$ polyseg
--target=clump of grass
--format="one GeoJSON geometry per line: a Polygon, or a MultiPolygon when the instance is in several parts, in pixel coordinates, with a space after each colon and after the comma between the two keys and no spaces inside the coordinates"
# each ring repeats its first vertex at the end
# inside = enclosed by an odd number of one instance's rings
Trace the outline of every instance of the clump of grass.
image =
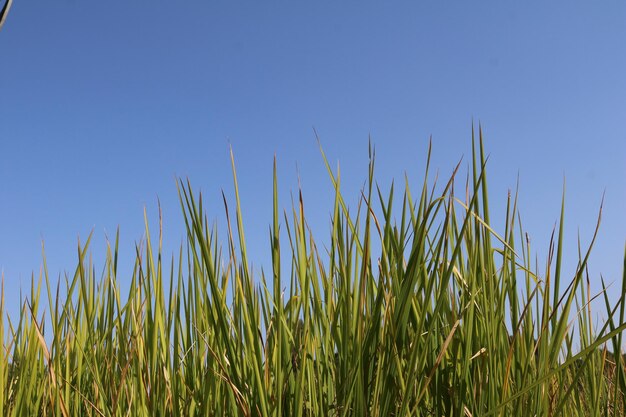
{"type": "MultiPolygon", "coordinates": [[[[581,255],[575,275],[569,280],[562,276],[563,216],[551,244],[544,273],[532,267],[530,249],[517,215],[517,196],[508,198],[504,232],[499,234],[490,225],[482,134],[473,151],[472,166],[462,198],[455,196],[456,171],[438,193],[428,179],[428,162],[423,184],[414,198],[408,183],[398,201],[394,187],[384,194],[375,184],[372,151],[367,182],[357,209],[350,212],[340,190],[340,176],[326,164],[335,193],[328,250],[320,250],[307,225],[302,195],[290,214],[281,215],[278,204],[276,165],[274,171],[273,214],[269,235],[272,269],[253,277],[247,253],[234,163],[236,205],[232,211],[225,202],[228,228],[223,251],[216,230],[208,225],[201,196],[194,194],[189,182],[179,181],[179,194],[187,231],[187,243],[169,265],[164,261],[160,234],[155,248],[147,223],[145,243],[137,248],[129,293],[120,293],[118,278],[118,236],[108,250],[102,275],[98,277],[87,253],[91,236],[80,249],[75,273],[65,280],[65,296],[50,280],[46,269],[32,285],[17,323],[0,321],[0,333],[6,335],[0,355],[0,414],[6,416],[43,415],[80,416],[236,416],[570,416],[621,415],[626,411],[624,362],[620,354],[612,355],[604,348],[609,341],[614,352],[620,352],[624,322],[626,273],[615,305],[602,292],[608,319],[600,329],[592,326],[587,262],[593,241],[581,255]],[[44,331],[44,314],[51,323],[51,334],[44,331]],[[392,218],[394,204],[398,204],[399,219],[392,218]]],[[[4,291],[0,311],[4,315],[4,291]]]]}

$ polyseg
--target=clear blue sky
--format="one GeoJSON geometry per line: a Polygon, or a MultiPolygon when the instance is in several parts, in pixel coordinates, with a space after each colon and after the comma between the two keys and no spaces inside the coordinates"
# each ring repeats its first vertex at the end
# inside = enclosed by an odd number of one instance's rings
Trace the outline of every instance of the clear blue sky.
{"type": "Polygon", "coordinates": [[[429,135],[433,137],[433,166],[446,176],[462,156],[469,159],[471,120],[483,123],[490,160],[488,165],[494,224],[502,231],[503,204],[519,173],[521,215],[543,266],[549,235],[558,218],[563,177],[567,183],[566,272],[573,272],[578,231],[585,245],[591,237],[602,194],[606,191],[602,228],[590,266],[596,291],[600,274],[620,285],[626,228],[626,5],[623,1],[481,2],[338,2],[146,1],[69,1],[15,0],[0,37],[0,259],[9,311],[17,309],[19,287],[28,292],[31,272],[38,273],[41,264],[40,241],[44,239],[52,278],[75,267],[77,239],[94,230],[94,262],[101,271],[105,233],[112,237],[119,224],[122,238],[121,270],[130,269],[134,243],[142,237],[144,206],[154,222],[159,197],[164,211],[166,252],[174,251],[184,236],[174,177],[190,177],[193,185],[204,192],[210,219],[223,219],[221,188],[232,198],[229,145],[234,146],[248,238],[255,266],[269,267],[268,226],[271,220],[271,175],[273,154],[277,154],[282,205],[288,208],[300,176],[309,220],[320,243],[328,242],[327,225],[332,204],[331,189],[312,129],[316,128],[330,160],[340,162],[346,192],[355,202],[367,172],[368,136],[377,147],[377,178],[385,190],[393,177],[401,182],[405,171],[416,187],[420,185],[429,135]]]}

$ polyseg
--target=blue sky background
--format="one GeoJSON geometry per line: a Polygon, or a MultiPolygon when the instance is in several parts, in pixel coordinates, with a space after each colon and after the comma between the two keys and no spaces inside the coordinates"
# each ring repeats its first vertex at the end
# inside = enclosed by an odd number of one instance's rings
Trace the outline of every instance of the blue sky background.
{"type": "Polygon", "coordinates": [[[463,155],[463,175],[469,162],[471,121],[482,122],[489,156],[488,172],[494,224],[502,232],[506,194],[520,176],[520,210],[540,265],[544,265],[550,234],[559,214],[562,185],[566,178],[566,276],[571,278],[577,258],[577,233],[587,245],[594,228],[602,194],[606,192],[601,231],[590,264],[593,290],[598,290],[600,273],[617,288],[621,278],[626,228],[626,2],[478,2],[344,2],[138,1],[15,1],[0,35],[0,267],[4,274],[7,309],[16,312],[20,287],[28,292],[31,274],[41,268],[41,239],[45,241],[49,269],[53,278],[75,267],[77,240],[94,231],[94,262],[102,267],[105,237],[121,227],[121,272],[131,269],[135,243],[142,238],[144,206],[154,223],[158,196],[163,207],[166,254],[176,251],[184,235],[174,178],[189,177],[196,189],[203,189],[209,219],[224,219],[220,189],[232,199],[229,145],[234,149],[251,258],[256,267],[270,267],[268,229],[271,219],[272,158],[277,155],[282,206],[288,208],[300,176],[308,219],[320,243],[328,242],[328,222],[332,205],[332,191],[313,131],[314,126],[331,161],[341,163],[344,190],[354,205],[367,174],[369,136],[376,147],[378,182],[387,190],[393,177],[401,183],[405,172],[416,189],[421,183],[429,135],[433,142],[433,167],[446,177],[463,155]]]}

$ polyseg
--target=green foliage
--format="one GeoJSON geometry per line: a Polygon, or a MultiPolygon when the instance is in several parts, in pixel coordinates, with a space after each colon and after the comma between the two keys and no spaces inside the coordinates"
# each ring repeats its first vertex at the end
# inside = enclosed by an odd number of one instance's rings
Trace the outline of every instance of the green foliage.
{"type": "MultiPolygon", "coordinates": [[[[78,248],[78,265],[62,291],[50,281],[46,267],[32,285],[18,322],[0,320],[0,331],[5,337],[0,355],[0,414],[4,416],[44,415],[73,416],[550,416],[622,415],[626,411],[624,359],[603,349],[607,342],[619,352],[624,322],[626,275],[616,305],[602,292],[608,320],[601,328],[593,328],[587,264],[592,243],[581,254],[575,276],[568,282],[562,278],[563,214],[543,275],[532,266],[530,246],[517,215],[517,196],[508,200],[504,234],[497,234],[490,222],[482,136],[474,148],[473,167],[461,200],[455,195],[456,173],[439,190],[428,182],[428,167],[417,199],[413,199],[408,183],[399,202],[400,219],[394,219],[395,187],[385,194],[374,184],[374,156],[371,150],[368,181],[356,211],[350,211],[340,191],[340,173],[332,171],[324,157],[335,193],[328,250],[320,251],[307,225],[302,194],[290,214],[279,212],[276,168],[274,164],[273,218],[270,229],[271,269],[253,277],[249,263],[234,162],[236,204],[232,212],[224,199],[227,223],[226,249],[223,253],[216,229],[209,227],[200,195],[195,195],[189,182],[179,181],[179,192],[188,239],[168,268],[162,258],[161,232],[154,248],[147,222],[145,244],[137,247],[129,294],[121,294],[118,283],[118,237],[109,245],[102,275],[98,279],[88,254],[89,240],[78,248]],[[45,315],[51,324],[52,334],[44,334],[45,315]]],[[[4,291],[0,311],[4,315],[4,291]]]]}

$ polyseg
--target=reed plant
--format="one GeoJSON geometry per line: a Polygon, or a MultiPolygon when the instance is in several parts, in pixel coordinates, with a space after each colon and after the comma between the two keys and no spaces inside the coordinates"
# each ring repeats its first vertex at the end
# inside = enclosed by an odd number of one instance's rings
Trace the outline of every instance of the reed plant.
{"type": "MultiPolygon", "coordinates": [[[[563,206],[543,270],[536,266],[517,211],[517,195],[508,195],[504,231],[494,231],[490,218],[482,132],[476,142],[472,133],[472,162],[466,181],[458,178],[458,165],[448,182],[438,185],[429,176],[430,146],[423,183],[415,195],[407,183],[398,199],[394,187],[381,191],[374,179],[374,156],[371,147],[368,177],[356,208],[350,209],[340,190],[341,178],[322,154],[334,192],[329,237],[319,246],[307,224],[302,192],[289,213],[279,208],[276,163],[273,181],[273,217],[269,228],[270,268],[253,275],[248,255],[234,161],[234,206],[224,200],[227,229],[223,241],[207,220],[201,195],[194,193],[188,180],[177,182],[188,237],[172,261],[163,258],[161,231],[154,240],[146,220],[144,243],[137,245],[132,275],[118,275],[119,233],[109,245],[100,275],[88,255],[91,237],[79,248],[76,269],[62,283],[52,281],[46,267],[32,283],[17,320],[0,320],[0,333],[5,336],[0,354],[0,416],[534,416],[618,416],[626,412],[626,381],[621,353],[626,284],[625,273],[616,300],[590,291],[587,265],[593,241],[580,254],[574,276],[563,276],[563,206]],[[607,322],[595,328],[592,322],[591,300],[600,301],[607,322]],[[128,293],[121,293],[119,280],[131,280],[128,293]]],[[[4,289],[0,311],[4,316],[4,289]]]]}

